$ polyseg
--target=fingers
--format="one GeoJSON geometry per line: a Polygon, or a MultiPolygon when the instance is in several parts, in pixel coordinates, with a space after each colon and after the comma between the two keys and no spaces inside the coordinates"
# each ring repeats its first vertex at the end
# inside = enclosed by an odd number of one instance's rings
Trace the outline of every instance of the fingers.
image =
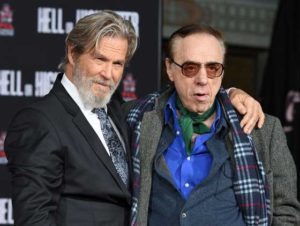
{"type": "Polygon", "coordinates": [[[237,89],[236,88],[231,90],[229,96],[234,107],[239,113],[243,115],[243,119],[241,120],[240,124],[243,129],[244,133],[250,134],[255,127],[261,128],[263,125],[265,118],[265,116],[262,110],[260,103],[253,98],[245,92],[243,90],[237,89]]]}
{"type": "Polygon", "coordinates": [[[246,113],[243,118],[240,124],[243,129],[244,132],[248,134],[250,134],[255,127],[261,128],[263,125],[265,118],[265,117],[260,104],[255,100],[251,97],[249,96],[244,102],[246,110],[246,113]]]}
{"type": "Polygon", "coordinates": [[[236,88],[232,89],[230,89],[229,97],[234,107],[239,113],[243,115],[246,114],[247,110],[244,103],[245,101],[245,97],[249,95],[248,94],[241,90],[236,88]]]}
{"type": "Polygon", "coordinates": [[[261,113],[259,115],[258,126],[257,124],[258,128],[262,128],[263,125],[265,120],[265,115],[262,110],[261,108],[261,113]]]}
{"type": "Polygon", "coordinates": [[[240,123],[240,124],[243,129],[243,130],[246,134],[250,134],[255,127],[257,120],[257,118],[253,115],[248,114],[250,113],[246,113],[243,118],[241,122],[240,123]]]}

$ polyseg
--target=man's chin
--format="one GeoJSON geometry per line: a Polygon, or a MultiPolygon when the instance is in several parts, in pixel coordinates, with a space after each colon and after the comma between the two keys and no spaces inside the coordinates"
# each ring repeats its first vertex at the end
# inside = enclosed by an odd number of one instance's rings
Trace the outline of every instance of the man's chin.
{"type": "Polygon", "coordinates": [[[93,94],[96,100],[106,99],[107,97],[111,95],[111,93],[107,91],[103,92],[103,91],[99,92],[93,92],[93,94]]]}
{"type": "Polygon", "coordinates": [[[106,106],[109,102],[111,98],[111,95],[101,96],[89,95],[91,96],[80,96],[82,97],[82,101],[85,107],[88,108],[102,108],[106,106]]]}
{"type": "Polygon", "coordinates": [[[104,96],[96,96],[95,98],[94,105],[98,107],[99,108],[106,106],[110,101],[111,97],[111,95],[108,95],[104,96]]]}

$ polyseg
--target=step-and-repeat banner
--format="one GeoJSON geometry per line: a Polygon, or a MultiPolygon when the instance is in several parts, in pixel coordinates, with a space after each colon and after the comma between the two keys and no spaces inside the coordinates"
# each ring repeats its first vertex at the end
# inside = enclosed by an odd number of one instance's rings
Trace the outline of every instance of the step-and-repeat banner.
{"type": "Polygon", "coordinates": [[[0,0],[0,112],[0,225],[13,225],[12,204],[10,190],[10,176],[6,167],[7,162],[3,149],[3,145],[6,134],[6,130],[12,117],[18,109],[29,103],[34,101],[48,93],[54,82],[58,71],[57,67],[64,54],[64,42],[66,35],[80,18],[103,9],[111,9],[132,22],[140,38],[138,50],[130,64],[125,70],[123,80],[120,85],[120,89],[123,99],[128,100],[134,99],[159,88],[160,84],[161,28],[161,1],[109,0],[75,0],[71,1],[65,0],[20,0],[0,0]]]}

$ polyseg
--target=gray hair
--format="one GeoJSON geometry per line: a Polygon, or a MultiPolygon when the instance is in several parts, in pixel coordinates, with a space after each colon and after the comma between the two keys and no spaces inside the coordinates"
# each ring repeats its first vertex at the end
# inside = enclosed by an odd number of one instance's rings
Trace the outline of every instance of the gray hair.
{"type": "Polygon", "coordinates": [[[133,26],[130,21],[123,19],[121,16],[114,12],[109,10],[104,10],[87,16],[82,18],[77,22],[75,26],[67,36],[65,42],[66,48],[64,57],[62,61],[58,66],[59,70],[64,71],[67,63],[69,63],[68,58],[68,46],[73,46],[72,52],[77,56],[90,51],[98,47],[99,41],[104,37],[110,36],[111,37],[119,37],[127,39],[128,43],[128,48],[126,58],[126,63],[130,60],[134,54],[137,48],[138,42],[138,38],[133,26]]]}

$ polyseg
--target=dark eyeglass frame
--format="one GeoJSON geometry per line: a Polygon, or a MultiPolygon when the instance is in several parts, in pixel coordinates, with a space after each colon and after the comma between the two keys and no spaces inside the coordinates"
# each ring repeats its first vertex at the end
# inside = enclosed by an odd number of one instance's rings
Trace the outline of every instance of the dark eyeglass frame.
{"type": "Polygon", "coordinates": [[[170,61],[176,65],[181,68],[181,73],[185,76],[191,78],[195,76],[199,71],[201,68],[203,64],[205,68],[207,73],[207,77],[212,79],[215,78],[222,76],[224,72],[225,67],[224,66],[222,63],[214,62],[205,63],[205,64],[193,62],[187,61],[189,62],[184,62],[184,63],[180,65],[180,64],[176,62],[171,58],[169,58],[170,61]],[[213,75],[210,74],[207,69],[208,66],[212,66],[213,65],[217,65],[221,67],[220,73],[213,75]],[[187,74],[185,70],[186,66],[188,66],[191,65],[197,66],[197,70],[192,74],[191,75],[187,74]]]}

